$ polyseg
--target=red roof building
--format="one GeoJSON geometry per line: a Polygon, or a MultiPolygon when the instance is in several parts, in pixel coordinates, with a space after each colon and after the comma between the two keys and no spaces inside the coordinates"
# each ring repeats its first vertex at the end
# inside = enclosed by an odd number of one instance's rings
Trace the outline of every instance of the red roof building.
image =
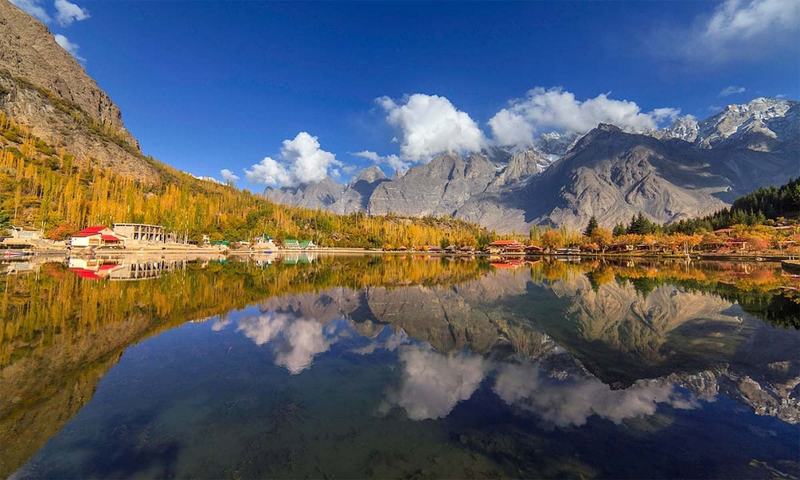
{"type": "Polygon", "coordinates": [[[72,235],[70,241],[70,246],[79,248],[109,246],[118,246],[122,244],[124,240],[122,236],[115,234],[110,228],[103,226],[90,226],[72,235]]]}

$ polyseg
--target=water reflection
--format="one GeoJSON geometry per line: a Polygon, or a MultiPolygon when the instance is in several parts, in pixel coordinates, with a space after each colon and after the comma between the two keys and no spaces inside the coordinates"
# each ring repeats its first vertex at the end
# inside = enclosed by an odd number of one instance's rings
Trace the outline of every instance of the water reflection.
{"type": "Polygon", "coordinates": [[[274,352],[276,365],[283,366],[292,374],[298,374],[310,366],[315,356],[328,350],[332,342],[331,338],[335,333],[335,327],[332,323],[326,326],[313,320],[297,317],[287,313],[270,312],[256,317],[249,317],[239,321],[237,329],[259,346],[269,344],[274,352]]]}
{"type": "MultiPolygon", "coordinates": [[[[297,431],[300,458],[320,467],[305,474],[318,477],[335,463],[314,464],[329,438],[348,438],[357,457],[366,442],[394,452],[404,444],[401,438],[412,433],[429,457],[433,451],[492,476],[549,476],[565,470],[531,470],[525,455],[497,464],[497,457],[525,450],[539,469],[542,451],[560,459],[563,446],[547,432],[585,436],[568,440],[587,459],[580,471],[619,476],[621,469],[591,455],[591,443],[627,435],[632,426],[647,432],[666,431],[666,425],[680,425],[692,434],[708,429],[711,440],[721,440],[724,413],[744,425],[727,455],[735,455],[738,474],[756,454],[756,440],[788,463],[767,463],[782,472],[796,472],[797,463],[780,448],[792,446],[780,435],[796,434],[800,415],[800,332],[793,327],[800,306],[793,295],[800,283],[773,264],[634,262],[541,262],[498,269],[485,262],[407,257],[321,257],[309,261],[273,259],[222,262],[215,259],[43,263],[32,269],[35,273],[3,276],[0,303],[0,475],[9,475],[52,438],[24,472],[37,476],[86,476],[87,463],[60,464],[76,446],[103,451],[86,431],[115,431],[115,423],[142,424],[144,439],[173,424],[227,438],[231,446],[225,458],[204,454],[233,469],[213,473],[290,476],[288,469],[247,470],[260,462],[239,452],[265,453],[264,439],[282,444],[297,431]],[[141,390],[162,392],[142,420],[127,418],[124,412],[144,407],[141,390]],[[241,433],[257,427],[237,419],[257,418],[273,427],[250,438],[241,433]],[[91,281],[76,268],[110,280],[113,274],[145,280],[133,282],[91,281]],[[766,428],[758,416],[774,421],[767,427],[779,435],[757,440],[754,433],[766,428]],[[294,419],[290,430],[275,427],[276,415],[294,419]],[[123,398],[139,398],[143,404],[134,408],[123,398]],[[104,377],[116,378],[107,386],[97,384],[104,377]],[[485,453],[504,444],[502,454],[485,453]],[[367,436],[390,427],[391,434],[367,436]],[[103,401],[91,401],[97,389],[103,401]]],[[[212,476],[198,464],[190,433],[181,429],[160,434],[176,440],[169,471],[177,475],[212,476]]],[[[401,463],[411,475],[416,461],[391,458],[382,476],[395,476],[401,463]]],[[[649,448],[669,457],[671,445],[653,439],[649,448]]],[[[342,463],[338,476],[366,476],[342,463]]],[[[129,474],[147,474],[128,464],[129,474]]],[[[469,476],[467,470],[440,474],[469,476]]],[[[125,446],[135,459],[136,445],[125,446]]]]}
{"type": "Polygon", "coordinates": [[[381,405],[380,409],[385,412],[392,406],[402,407],[410,419],[416,420],[435,419],[447,416],[458,402],[469,399],[478,387],[486,374],[486,364],[481,356],[463,353],[455,354],[441,354],[427,347],[410,346],[401,348],[399,356],[403,371],[400,386],[389,391],[385,404],[381,405]]]}
{"type": "Polygon", "coordinates": [[[568,373],[562,370],[548,371],[537,363],[501,364],[493,389],[496,394],[510,405],[535,413],[538,417],[559,427],[584,425],[589,417],[594,415],[618,424],[627,419],[654,414],[659,404],[666,404],[679,409],[696,408],[698,404],[694,396],[681,394],[672,383],[661,380],[641,380],[623,389],[615,390],[598,379],[586,374],[568,373]]]}

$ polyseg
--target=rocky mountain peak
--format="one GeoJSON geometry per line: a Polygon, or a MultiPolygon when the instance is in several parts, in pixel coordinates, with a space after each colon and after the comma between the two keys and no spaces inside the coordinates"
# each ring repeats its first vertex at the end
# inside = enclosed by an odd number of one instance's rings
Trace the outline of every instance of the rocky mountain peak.
{"type": "Polygon", "coordinates": [[[699,124],[696,118],[690,115],[686,115],[676,119],[670,126],[664,129],[653,132],[653,136],[660,139],[677,139],[692,143],[696,141],[699,131],[699,124]]]}
{"type": "Polygon", "coordinates": [[[734,141],[748,141],[747,137],[756,135],[777,140],[793,133],[784,127],[782,120],[798,102],[782,99],[759,97],[745,104],[730,104],[721,112],[700,123],[697,141],[698,146],[702,148],[710,148],[734,141]]]}
{"type": "Polygon", "coordinates": [[[355,184],[359,182],[373,183],[377,181],[386,179],[387,178],[383,171],[377,166],[373,165],[362,170],[359,173],[351,182],[351,184],[355,184]]]}

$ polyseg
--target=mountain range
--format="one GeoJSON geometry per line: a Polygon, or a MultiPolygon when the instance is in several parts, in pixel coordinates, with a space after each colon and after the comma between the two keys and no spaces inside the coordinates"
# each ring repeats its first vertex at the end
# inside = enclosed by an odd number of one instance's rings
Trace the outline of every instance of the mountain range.
{"type": "MultiPolygon", "coordinates": [[[[395,214],[412,217],[432,215],[468,220],[501,232],[526,232],[532,225],[564,225],[575,228],[583,227],[592,215],[607,228],[641,212],[653,220],[665,223],[711,213],[728,205],[732,200],[761,186],[781,184],[800,175],[800,120],[797,100],[757,98],[746,104],[730,105],[717,114],[700,122],[686,115],[667,128],[643,133],[632,133],[604,123],[584,134],[550,132],[540,135],[530,148],[492,147],[473,153],[446,152],[389,179],[378,166],[368,167],[346,184],[327,178],[317,183],[265,190],[264,195],[275,202],[344,214],[362,212],[373,215],[395,214]]],[[[0,111],[31,129],[31,133],[48,144],[147,185],[164,185],[173,182],[178,172],[142,154],[136,139],[125,129],[120,110],[68,52],[59,46],[47,27],[8,2],[0,0],[0,111]]],[[[202,190],[212,182],[202,181],[197,188],[202,190]]]]}
{"type": "Polygon", "coordinates": [[[542,135],[532,147],[524,149],[493,147],[479,152],[464,154],[449,152],[434,156],[430,162],[413,167],[403,175],[387,178],[375,167],[369,167],[346,185],[326,178],[322,182],[287,188],[268,188],[264,194],[276,202],[346,213],[360,211],[376,215],[392,213],[409,216],[450,216],[478,223],[500,232],[524,232],[534,225],[563,225],[579,229],[594,215],[602,225],[610,227],[641,212],[654,221],[667,223],[712,213],[727,206],[736,198],[761,186],[780,184],[800,175],[800,122],[798,102],[784,99],[757,98],[746,104],[730,105],[721,112],[701,122],[689,116],[679,118],[670,127],[643,133],[630,133],[610,124],[601,124],[584,135],[551,133],[542,135]]]}

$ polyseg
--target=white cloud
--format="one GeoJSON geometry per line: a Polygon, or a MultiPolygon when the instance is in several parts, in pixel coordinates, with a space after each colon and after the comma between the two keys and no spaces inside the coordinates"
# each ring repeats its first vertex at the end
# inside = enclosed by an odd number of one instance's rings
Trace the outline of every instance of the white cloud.
{"type": "Polygon", "coordinates": [[[650,112],[642,112],[640,107],[633,101],[611,99],[607,93],[582,101],[577,99],[574,94],[559,87],[547,89],[538,86],[528,92],[524,98],[512,100],[507,108],[502,109],[488,121],[495,141],[501,145],[527,146],[533,144],[535,135],[548,131],[575,133],[584,133],[594,128],[600,123],[611,123],[627,131],[640,132],[655,129],[665,122],[675,120],[680,110],[672,108],[658,108],[650,112]]]}
{"type": "Polygon", "coordinates": [[[800,20],[800,3],[795,0],[728,0],[718,6],[706,24],[703,33],[703,38],[710,43],[720,45],[733,41],[746,41],[762,35],[773,35],[777,32],[789,30],[797,31],[800,20]]]}
{"type": "Polygon", "coordinates": [[[35,17],[44,23],[49,23],[51,19],[45,8],[41,4],[41,0],[11,0],[12,3],[29,14],[35,17]]]}
{"type": "Polygon", "coordinates": [[[592,414],[619,424],[625,419],[655,414],[658,404],[666,404],[679,409],[690,409],[698,406],[693,398],[684,398],[671,384],[652,380],[642,380],[625,389],[615,391],[594,377],[571,376],[565,379],[553,378],[534,364],[507,364],[500,367],[493,389],[506,403],[531,411],[546,421],[562,427],[584,425],[592,414]]]}
{"type": "Polygon", "coordinates": [[[733,86],[729,86],[724,88],[720,91],[719,96],[722,97],[738,94],[744,93],[747,89],[745,87],[733,86]]]}
{"type": "Polygon", "coordinates": [[[275,355],[275,364],[284,367],[292,374],[297,374],[310,367],[315,356],[330,349],[331,341],[326,337],[323,325],[317,321],[296,317],[283,313],[270,312],[259,316],[239,320],[237,329],[259,346],[271,344],[275,355]]]}
{"type": "Polygon", "coordinates": [[[222,169],[221,171],[220,169],[220,174],[224,182],[230,184],[234,183],[239,180],[239,176],[235,175],[234,172],[228,169],[222,169]]]}
{"type": "Polygon", "coordinates": [[[71,24],[75,21],[81,21],[89,18],[90,16],[88,11],[75,4],[70,2],[67,0],[55,0],[54,5],[56,12],[56,20],[63,28],[71,24]]]}
{"type": "Polygon", "coordinates": [[[382,408],[387,409],[393,406],[399,406],[405,410],[409,418],[414,420],[435,419],[447,416],[458,402],[469,399],[480,384],[486,373],[486,365],[482,357],[468,354],[444,355],[427,348],[410,346],[401,348],[400,359],[403,365],[403,375],[399,389],[388,393],[387,402],[382,408]]]}
{"type": "Polygon", "coordinates": [[[367,159],[376,164],[387,164],[399,175],[403,175],[411,167],[412,163],[402,159],[397,155],[393,154],[382,156],[373,151],[364,150],[352,154],[355,156],[367,159]]]}
{"type": "Polygon", "coordinates": [[[717,5],[711,14],[697,17],[692,25],[684,28],[672,26],[655,34],[655,38],[647,42],[656,54],[683,58],[707,64],[754,59],[763,60],[777,53],[797,52],[800,44],[800,3],[796,0],[727,0],[717,5]]]}
{"type": "Polygon", "coordinates": [[[475,121],[467,113],[460,111],[445,97],[417,93],[409,96],[399,104],[389,97],[380,97],[376,101],[387,112],[386,121],[399,131],[401,156],[404,160],[416,162],[429,160],[433,155],[443,152],[467,152],[478,151],[486,144],[485,137],[475,121]]]}
{"type": "Polygon", "coordinates": [[[85,61],[85,59],[78,54],[79,46],[71,41],[65,36],[61,34],[55,34],[54,37],[58,45],[68,52],[79,61],[85,61]]]}
{"type": "Polygon", "coordinates": [[[332,174],[336,174],[334,167],[343,165],[336,159],[334,154],[321,149],[318,138],[306,132],[299,132],[293,140],[284,140],[278,161],[267,156],[260,162],[245,171],[248,180],[272,186],[294,186],[299,184],[319,182],[332,174]]]}

